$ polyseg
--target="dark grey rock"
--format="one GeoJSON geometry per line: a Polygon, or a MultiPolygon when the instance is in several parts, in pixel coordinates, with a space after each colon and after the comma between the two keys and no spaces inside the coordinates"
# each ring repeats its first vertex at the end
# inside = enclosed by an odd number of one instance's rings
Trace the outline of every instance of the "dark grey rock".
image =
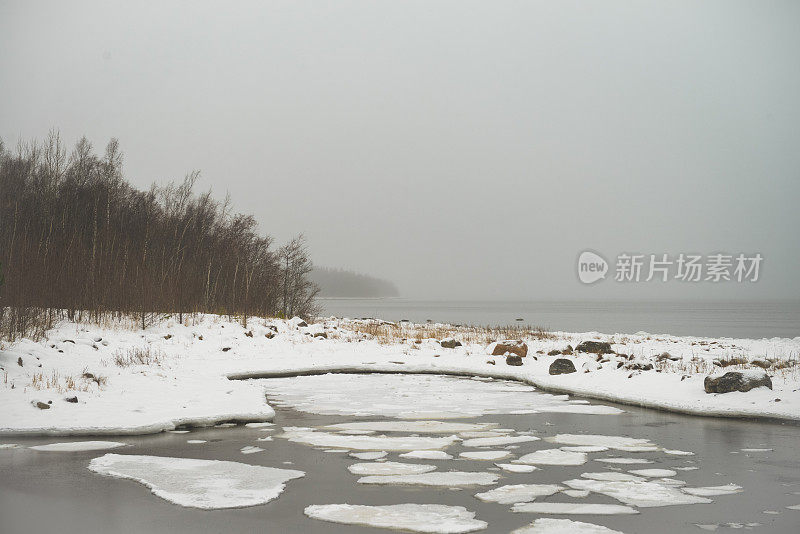
{"type": "Polygon", "coordinates": [[[549,370],[549,374],[552,375],[566,374],[575,373],[576,369],[573,362],[571,360],[564,358],[558,358],[550,365],[549,370]]]}
{"type": "Polygon", "coordinates": [[[522,357],[518,355],[514,354],[509,354],[506,358],[506,364],[510,366],[522,366],[523,364],[522,357]]]}
{"type": "Polygon", "coordinates": [[[750,370],[746,371],[730,371],[720,376],[707,376],[704,381],[704,386],[706,393],[726,393],[734,391],[747,392],[754,388],[765,386],[772,390],[772,383],[770,377],[763,371],[750,370]]]}
{"type": "Polygon", "coordinates": [[[591,341],[584,341],[578,345],[575,349],[578,352],[584,352],[602,354],[606,354],[613,353],[613,350],[611,348],[611,344],[607,342],[591,341]]]}
{"type": "Polygon", "coordinates": [[[42,410],[49,409],[50,405],[46,403],[40,401],[36,401],[32,404],[36,407],[42,410]]]}
{"type": "Polygon", "coordinates": [[[447,338],[440,341],[440,343],[443,348],[454,349],[454,348],[462,346],[461,342],[451,338],[447,338]]]}
{"type": "Polygon", "coordinates": [[[64,399],[66,402],[73,403],[78,403],[78,399],[77,396],[72,396],[74,397],[68,397],[64,399]]]}

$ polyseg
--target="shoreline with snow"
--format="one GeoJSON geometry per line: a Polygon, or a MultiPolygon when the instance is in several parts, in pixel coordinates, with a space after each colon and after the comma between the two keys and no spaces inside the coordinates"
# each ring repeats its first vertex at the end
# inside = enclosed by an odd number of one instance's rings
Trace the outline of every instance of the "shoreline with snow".
{"type": "Polygon", "coordinates": [[[800,337],[753,340],[637,334],[611,336],[597,333],[525,332],[518,329],[492,330],[436,324],[422,325],[328,318],[307,326],[298,319],[287,320],[251,318],[247,327],[221,316],[197,315],[180,324],[168,319],[141,331],[126,325],[62,324],[48,332],[43,341],[20,340],[0,350],[0,435],[122,435],[156,433],[184,426],[212,426],[219,423],[271,421],[276,413],[266,400],[263,383],[247,379],[335,372],[448,374],[517,380],[548,392],[694,415],[800,422],[800,337]],[[756,368],[752,362],[768,367],[774,389],[760,387],[744,393],[707,394],[702,386],[705,376],[713,372],[756,368]],[[521,366],[507,366],[505,356],[490,356],[497,335],[517,332],[529,348],[521,366]],[[614,354],[568,352],[564,355],[548,354],[592,340],[610,343],[614,354]],[[573,362],[577,373],[550,375],[547,368],[561,356],[573,362]],[[461,345],[446,349],[441,342],[457,340],[461,345]]]}

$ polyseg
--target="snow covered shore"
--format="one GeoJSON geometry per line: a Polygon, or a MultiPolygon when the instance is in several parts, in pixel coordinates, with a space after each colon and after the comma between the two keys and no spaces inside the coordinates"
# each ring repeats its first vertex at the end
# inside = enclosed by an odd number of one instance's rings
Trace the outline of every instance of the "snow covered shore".
{"type": "MultiPolygon", "coordinates": [[[[40,341],[22,340],[0,349],[0,435],[73,435],[154,433],[183,426],[208,426],[227,421],[269,421],[275,413],[265,400],[263,384],[249,378],[332,372],[394,372],[457,374],[520,380],[543,390],[696,415],[763,418],[800,421],[800,339],[713,339],[642,334],[609,336],[596,333],[552,333],[524,338],[529,350],[522,366],[508,366],[504,356],[490,356],[493,345],[464,332],[462,347],[444,348],[440,339],[418,337],[421,332],[430,332],[431,325],[391,325],[394,338],[366,328],[370,322],[328,319],[305,327],[298,321],[250,319],[247,328],[225,318],[207,315],[187,319],[183,325],[167,319],[143,331],[127,326],[63,323],[40,341]],[[771,361],[772,391],[762,386],[745,393],[706,394],[702,383],[707,373],[720,370],[712,360],[728,363],[734,359],[771,361]],[[607,341],[617,354],[600,355],[575,352],[565,356],[547,354],[587,340],[607,341]],[[572,359],[578,372],[551,376],[547,370],[555,358],[572,359]]],[[[748,362],[724,370],[753,367],[748,362]]],[[[457,341],[460,330],[449,327],[457,341]]]]}

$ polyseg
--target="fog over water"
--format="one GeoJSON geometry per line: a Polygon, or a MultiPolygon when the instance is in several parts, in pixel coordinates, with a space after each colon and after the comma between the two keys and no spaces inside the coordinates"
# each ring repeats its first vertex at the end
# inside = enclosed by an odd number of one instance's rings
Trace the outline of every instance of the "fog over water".
{"type": "Polygon", "coordinates": [[[84,133],[99,148],[116,136],[125,152],[126,176],[139,187],[181,178],[194,168],[202,171],[199,189],[212,188],[220,199],[229,191],[236,210],[254,214],[264,231],[282,242],[304,231],[316,264],[349,269],[391,280],[405,297],[435,299],[799,299],[800,157],[800,3],[787,1],[631,2],[591,3],[565,2],[239,2],[1,2],[0,6],[0,137],[10,147],[58,128],[69,146],[84,133]],[[759,282],[614,282],[613,262],[622,251],[648,254],[762,254],[759,282]],[[608,278],[590,286],[578,282],[575,260],[584,249],[596,250],[612,264],[608,278]]]}

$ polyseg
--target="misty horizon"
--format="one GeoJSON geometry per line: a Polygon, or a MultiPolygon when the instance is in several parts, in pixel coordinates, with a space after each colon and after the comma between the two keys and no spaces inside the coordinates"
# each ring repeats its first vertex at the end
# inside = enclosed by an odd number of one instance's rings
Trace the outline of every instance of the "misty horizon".
{"type": "Polygon", "coordinates": [[[621,5],[603,11],[570,4],[368,4],[344,1],[334,8],[302,3],[240,4],[224,11],[215,3],[197,2],[190,11],[176,4],[46,3],[50,17],[41,17],[24,2],[0,6],[4,83],[0,85],[0,137],[11,150],[19,140],[42,139],[55,127],[69,148],[84,134],[99,151],[111,137],[120,139],[126,179],[140,189],[177,180],[198,169],[197,191],[211,190],[219,201],[229,193],[235,211],[254,215],[261,231],[280,244],[303,232],[314,264],[363,273],[393,282],[403,298],[467,300],[791,300],[800,298],[800,249],[797,245],[800,147],[800,71],[795,58],[800,42],[796,27],[800,6],[790,3],[725,2],[621,5]],[[583,250],[595,250],[611,262],[620,254],[762,254],[761,278],[755,283],[615,282],[612,278],[588,286],[578,282],[575,259],[583,250]]]}

